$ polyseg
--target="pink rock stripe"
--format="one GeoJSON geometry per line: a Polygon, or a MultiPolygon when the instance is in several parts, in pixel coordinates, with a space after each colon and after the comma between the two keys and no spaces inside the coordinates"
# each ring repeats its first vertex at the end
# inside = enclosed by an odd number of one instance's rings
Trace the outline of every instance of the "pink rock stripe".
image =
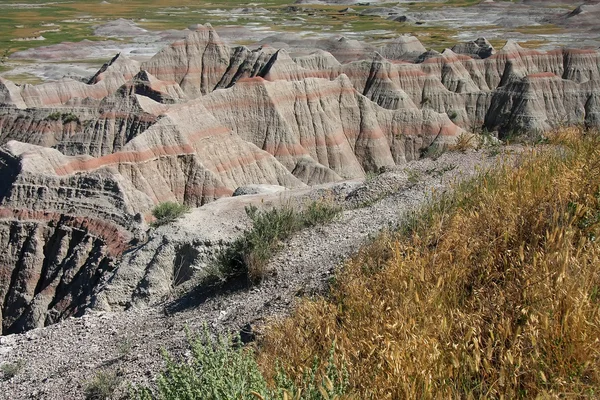
{"type": "Polygon", "coordinates": [[[0,207],[0,219],[9,219],[26,220],[43,221],[48,222],[53,221],[57,223],[61,220],[73,228],[85,230],[97,237],[102,239],[106,243],[108,252],[111,256],[116,257],[120,255],[126,248],[131,236],[128,232],[121,229],[115,224],[104,220],[87,216],[74,216],[66,215],[55,212],[39,210],[16,209],[0,207]]]}

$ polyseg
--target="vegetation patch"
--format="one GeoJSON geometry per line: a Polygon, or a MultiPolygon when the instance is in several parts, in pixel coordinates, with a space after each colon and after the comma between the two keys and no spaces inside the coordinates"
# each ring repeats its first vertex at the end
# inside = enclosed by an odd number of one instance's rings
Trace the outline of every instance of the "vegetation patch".
{"type": "Polygon", "coordinates": [[[349,376],[350,391],[365,399],[396,398],[502,398],[597,397],[600,386],[600,295],[600,247],[597,240],[600,228],[600,138],[574,128],[562,130],[552,146],[538,147],[525,154],[518,166],[506,165],[459,185],[452,195],[443,195],[408,220],[399,232],[384,234],[346,263],[328,298],[304,301],[290,317],[273,325],[262,338],[259,365],[271,377],[280,365],[289,376],[299,379],[315,357],[325,359],[329,343],[336,342],[336,365],[346,365],[349,376]]]}
{"type": "Polygon", "coordinates": [[[70,113],[63,113],[56,111],[58,112],[53,112],[46,117],[47,120],[54,121],[62,121],[63,124],[67,124],[72,122],[76,122],[79,123],[80,121],[76,114],[70,113]]]}
{"type": "Polygon", "coordinates": [[[260,281],[267,273],[267,263],[279,247],[280,243],[299,230],[321,224],[332,222],[342,211],[341,207],[324,200],[313,202],[300,211],[290,205],[279,208],[275,208],[268,210],[260,210],[254,206],[248,206],[245,211],[252,222],[252,228],[248,230],[231,245],[218,255],[217,262],[220,272],[227,277],[240,276],[247,276],[251,282],[260,281]]]}
{"type": "Polygon", "coordinates": [[[84,390],[85,400],[108,400],[113,399],[114,395],[122,380],[115,372],[99,371],[90,381],[86,383],[84,390]]]}
{"type": "Polygon", "coordinates": [[[167,367],[157,378],[157,386],[154,391],[148,387],[138,387],[133,390],[132,397],[139,400],[159,399],[164,400],[226,400],[230,399],[245,400],[278,400],[282,399],[325,400],[342,399],[342,395],[348,386],[347,377],[343,370],[338,370],[332,362],[333,346],[325,372],[321,375],[317,369],[320,364],[316,359],[311,368],[306,370],[299,384],[285,375],[281,369],[275,374],[273,387],[269,388],[266,380],[263,376],[256,361],[252,349],[235,346],[232,339],[228,337],[211,338],[210,334],[205,330],[202,335],[194,337],[188,333],[192,356],[190,360],[175,360],[165,353],[167,367]]]}
{"type": "Polygon", "coordinates": [[[175,202],[164,202],[155,207],[152,211],[152,214],[156,219],[152,224],[153,227],[157,227],[165,224],[173,222],[182,216],[190,210],[188,206],[179,204],[175,202]]]}
{"type": "Polygon", "coordinates": [[[2,376],[3,380],[9,380],[18,375],[25,365],[24,361],[23,360],[19,360],[13,363],[5,363],[0,366],[0,372],[2,372],[2,376]]]}

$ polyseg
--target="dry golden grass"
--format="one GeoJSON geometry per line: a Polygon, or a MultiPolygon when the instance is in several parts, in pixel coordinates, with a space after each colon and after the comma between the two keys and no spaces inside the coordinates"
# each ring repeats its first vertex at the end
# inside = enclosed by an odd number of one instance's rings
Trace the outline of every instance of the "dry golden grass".
{"type": "Polygon", "coordinates": [[[315,356],[325,360],[333,342],[336,346],[337,362],[347,367],[353,392],[363,399],[444,398],[575,398],[600,396],[600,247],[596,241],[600,233],[600,139],[573,129],[562,129],[555,145],[533,150],[517,166],[507,165],[458,187],[452,197],[442,198],[428,206],[419,217],[412,220],[405,232],[383,235],[345,264],[328,299],[305,300],[290,317],[276,323],[264,332],[259,360],[264,371],[273,371],[276,363],[283,360],[285,369],[295,377],[310,366],[315,356]]]}

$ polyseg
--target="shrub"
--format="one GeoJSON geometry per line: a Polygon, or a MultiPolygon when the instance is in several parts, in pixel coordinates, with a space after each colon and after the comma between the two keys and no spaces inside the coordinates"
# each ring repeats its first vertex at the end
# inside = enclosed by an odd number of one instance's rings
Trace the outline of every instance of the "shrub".
{"type": "Polygon", "coordinates": [[[152,225],[156,227],[169,223],[173,222],[184,214],[189,211],[189,207],[185,205],[181,205],[175,202],[164,202],[155,207],[152,211],[152,215],[156,218],[152,225]]]}
{"type": "Polygon", "coordinates": [[[75,114],[71,113],[62,113],[57,111],[48,115],[46,118],[47,119],[51,121],[58,121],[60,120],[65,124],[72,122],[80,122],[79,118],[75,114]]]}
{"type": "Polygon", "coordinates": [[[267,375],[283,359],[282,366],[289,376],[301,376],[314,356],[324,357],[327,343],[337,339],[337,353],[346,360],[351,389],[362,398],[519,398],[597,397],[600,384],[600,318],[598,313],[600,278],[600,245],[596,239],[600,233],[600,139],[591,135],[573,139],[579,132],[562,131],[567,138],[548,148],[535,149],[521,158],[518,165],[506,165],[459,185],[453,193],[439,197],[406,223],[401,231],[384,234],[346,263],[327,299],[306,300],[290,317],[266,329],[259,355],[259,364],[267,375]]]}
{"type": "Polygon", "coordinates": [[[424,158],[431,158],[432,160],[436,160],[440,157],[448,150],[446,145],[443,144],[433,143],[432,144],[425,148],[421,150],[421,157],[424,158]]]}
{"type": "Polygon", "coordinates": [[[45,118],[52,121],[57,121],[61,119],[62,114],[59,112],[54,112],[50,114],[45,118]]]}
{"type": "Polygon", "coordinates": [[[84,390],[85,400],[108,400],[113,398],[114,394],[121,383],[121,379],[115,372],[99,371],[90,381],[86,383],[84,390]]]}
{"type": "MultiPolygon", "coordinates": [[[[231,339],[227,337],[221,337],[216,340],[212,339],[209,333],[205,330],[201,336],[193,337],[188,333],[188,338],[192,352],[192,358],[190,362],[173,360],[168,354],[164,353],[167,365],[165,370],[158,377],[157,384],[158,398],[166,400],[173,399],[223,400],[227,399],[256,400],[250,392],[266,393],[266,383],[254,359],[252,351],[241,347],[233,348],[231,339]]],[[[139,388],[136,392],[136,397],[140,399],[150,399],[154,398],[149,388],[139,388]]]]}
{"type": "Polygon", "coordinates": [[[367,171],[365,174],[365,182],[370,182],[374,180],[379,174],[379,173],[372,171],[367,171]]]}
{"type": "Polygon", "coordinates": [[[314,201],[309,204],[304,211],[300,213],[301,227],[310,227],[333,222],[339,215],[341,211],[340,207],[324,201],[314,201]]]}
{"type": "Polygon", "coordinates": [[[79,122],[79,119],[76,115],[72,113],[64,113],[66,114],[62,114],[62,122],[65,124],[72,122],[79,122]]]}
{"type": "Polygon", "coordinates": [[[328,202],[322,200],[310,203],[304,210],[300,211],[289,205],[279,208],[274,208],[270,210],[259,210],[254,206],[248,206],[245,211],[252,222],[252,228],[248,230],[217,256],[217,263],[222,274],[227,277],[240,276],[247,276],[252,283],[261,280],[267,274],[266,267],[268,262],[278,248],[281,242],[301,229],[331,222],[341,213],[341,208],[328,202]]]}

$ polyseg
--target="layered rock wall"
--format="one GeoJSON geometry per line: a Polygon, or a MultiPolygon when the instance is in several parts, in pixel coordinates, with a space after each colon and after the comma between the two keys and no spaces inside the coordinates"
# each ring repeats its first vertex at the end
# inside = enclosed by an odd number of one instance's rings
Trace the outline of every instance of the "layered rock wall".
{"type": "MultiPolygon", "coordinates": [[[[560,50],[541,52],[525,49],[511,42],[498,52],[483,38],[440,53],[425,50],[415,38],[403,37],[378,49],[344,38],[331,41],[332,54],[322,50],[294,59],[286,51],[266,46],[255,49],[225,46],[211,26],[201,26],[186,38],[164,49],[143,65],[118,54],[87,83],[71,80],[20,86],[0,78],[0,245],[7,250],[0,255],[0,319],[4,334],[45,325],[81,312],[92,300],[110,309],[151,300],[152,294],[165,291],[155,277],[172,270],[163,259],[155,262],[157,274],[149,274],[143,263],[146,257],[122,254],[133,247],[143,253],[152,207],[168,200],[197,207],[231,194],[239,187],[258,183],[293,188],[364,177],[368,172],[419,158],[429,145],[452,143],[460,133],[485,128],[503,133],[546,130],[560,124],[577,123],[600,125],[600,53],[596,50],[560,50]],[[120,291],[121,283],[138,289],[120,291]]],[[[170,260],[185,252],[183,242],[165,252],[170,260]]],[[[159,254],[162,245],[156,239],[148,251],[159,254]]]]}

